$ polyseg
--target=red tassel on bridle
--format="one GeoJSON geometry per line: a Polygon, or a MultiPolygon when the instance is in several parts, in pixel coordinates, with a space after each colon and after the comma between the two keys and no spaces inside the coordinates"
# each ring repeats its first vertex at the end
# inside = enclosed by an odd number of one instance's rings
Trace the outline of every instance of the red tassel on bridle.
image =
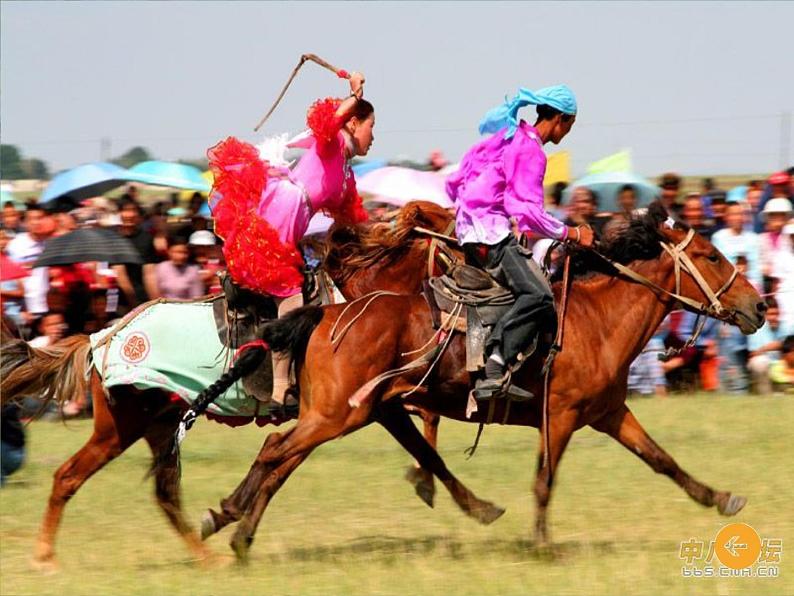
{"type": "Polygon", "coordinates": [[[239,347],[235,353],[233,360],[236,361],[245,351],[256,348],[262,349],[266,351],[270,349],[268,344],[264,340],[258,339],[260,340],[256,340],[248,342],[239,347]]]}

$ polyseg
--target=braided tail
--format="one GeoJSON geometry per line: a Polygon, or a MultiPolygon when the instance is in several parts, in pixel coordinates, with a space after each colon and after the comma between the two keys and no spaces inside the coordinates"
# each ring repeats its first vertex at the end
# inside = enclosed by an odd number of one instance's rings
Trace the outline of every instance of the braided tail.
{"type": "Polygon", "coordinates": [[[183,441],[187,432],[193,425],[199,416],[203,414],[211,404],[236,382],[246,375],[254,371],[263,361],[267,353],[267,345],[263,343],[251,346],[238,353],[239,355],[233,366],[217,380],[199,394],[193,404],[184,414],[176,432],[175,443],[177,448],[183,441]]]}

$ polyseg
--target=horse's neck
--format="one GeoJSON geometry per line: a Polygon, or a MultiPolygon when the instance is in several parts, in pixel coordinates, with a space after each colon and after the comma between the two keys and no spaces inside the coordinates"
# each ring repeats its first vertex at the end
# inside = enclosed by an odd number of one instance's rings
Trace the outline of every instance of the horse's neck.
{"type": "Polygon", "coordinates": [[[352,300],[375,291],[391,291],[403,294],[418,294],[421,287],[422,281],[426,278],[427,258],[427,244],[419,240],[415,240],[404,256],[387,265],[378,265],[359,269],[352,274],[339,289],[346,300],[352,300]]]}
{"type": "MultiPolygon", "coordinates": [[[[610,360],[609,365],[612,370],[618,370],[629,365],[643,349],[671,309],[671,301],[660,297],[648,288],[638,283],[619,277],[600,277],[595,280],[576,282],[572,285],[569,305],[578,304],[572,310],[585,321],[571,323],[571,328],[577,328],[582,332],[590,334],[595,327],[600,330],[601,346],[593,345],[592,349],[610,360]]],[[[637,272],[664,289],[673,291],[674,281],[671,263],[654,260],[631,265],[637,272]]]]}

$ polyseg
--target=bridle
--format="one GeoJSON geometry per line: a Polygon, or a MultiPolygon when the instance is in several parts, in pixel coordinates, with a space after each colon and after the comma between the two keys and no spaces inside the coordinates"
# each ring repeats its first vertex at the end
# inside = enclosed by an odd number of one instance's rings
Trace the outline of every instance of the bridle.
{"type": "Polygon", "coordinates": [[[734,264],[732,273],[729,278],[715,293],[685,251],[695,235],[695,231],[690,229],[683,240],[675,245],[664,241],[660,242],[663,249],[670,255],[673,260],[676,284],[675,291],[672,292],[658,285],[626,266],[610,259],[594,249],[593,252],[609,263],[622,274],[647,287],[658,294],[668,296],[690,308],[700,315],[704,315],[721,320],[731,319],[736,313],[735,309],[728,309],[721,303],[719,298],[732,286],[738,274],[738,270],[734,264]],[[688,274],[707,298],[710,303],[695,300],[681,294],[681,271],[688,274]]]}

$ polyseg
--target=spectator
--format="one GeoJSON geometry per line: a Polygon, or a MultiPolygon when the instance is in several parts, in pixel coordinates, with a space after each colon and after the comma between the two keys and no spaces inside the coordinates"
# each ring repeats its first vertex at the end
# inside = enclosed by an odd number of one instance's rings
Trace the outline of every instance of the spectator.
{"type": "Polygon", "coordinates": [[[782,340],[781,350],[782,354],[780,360],[772,364],[769,372],[771,384],[776,392],[783,392],[789,394],[794,394],[794,335],[789,335],[782,340]]]}
{"type": "MultiPolygon", "coordinates": [[[[0,302],[2,305],[2,313],[4,317],[8,317],[18,329],[26,323],[23,315],[25,304],[25,290],[22,280],[18,279],[12,279],[6,281],[0,282],[0,302]]],[[[0,253],[7,256],[6,248],[10,240],[9,231],[5,229],[0,229],[0,253]]]]}
{"type": "Polygon", "coordinates": [[[726,227],[714,233],[712,239],[714,246],[733,264],[738,264],[740,257],[745,257],[747,264],[747,277],[757,290],[761,291],[763,286],[762,282],[761,263],[760,240],[757,234],[744,230],[744,209],[741,204],[732,202],[727,205],[725,216],[726,227]]]}
{"type": "Polygon", "coordinates": [[[711,218],[711,232],[712,234],[717,231],[724,228],[725,224],[724,220],[727,206],[726,201],[727,196],[724,191],[712,190],[710,197],[710,207],[707,211],[708,216],[711,218]]]}
{"type": "Polygon", "coordinates": [[[622,218],[627,220],[631,218],[632,213],[636,208],[637,200],[636,191],[633,185],[627,184],[622,186],[618,194],[617,203],[620,210],[618,214],[622,218]]]}
{"type": "Polygon", "coordinates": [[[665,173],[660,180],[661,195],[660,197],[663,205],[671,216],[677,217],[680,210],[678,203],[678,198],[681,180],[677,174],[673,173],[665,173]]]}
{"type": "Polygon", "coordinates": [[[199,267],[188,263],[189,257],[188,241],[183,237],[175,237],[170,240],[168,251],[168,260],[156,265],[155,274],[159,296],[170,299],[191,299],[200,297],[205,294],[199,267]]]}
{"type": "Polygon", "coordinates": [[[769,371],[770,365],[779,360],[782,341],[789,331],[780,324],[778,302],[772,297],[768,297],[766,301],[768,308],[766,315],[766,322],[755,334],[748,336],[748,344],[749,354],[748,365],[756,391],[764,396],[772,391],[769,379],[769,371]]]}
{"type": "Polygon", "coordinates": [[[661,397],[666,396],[666,381],[663,367],[658,355],[664,351],[662,336],[664,332],[664,322],[639,355],[630,366],[628,378],[628,388],[629,394],[637,394],[643,396],[655,395],[661,397]]]}
{"type": "Polygon", "coordinates": [[[711,238],[712,228],[706,224],[704,211],[702,203],[701,196],[697,193],[690,193],[684,201],[683,207],[681,211],[681,218],[684,223],[688,225],[698,233],[707,238],[711,238]]]}
{"type": "MultiPolygon", "coordinates": [[[[27,231],[16,235],[9,243],[7,247],[8,257],[15,262],[31,266],[44,249],[46,240],[52,235],[54,228],[52,219],[48,213],[41,205],[33,204],[26,210],[25,221],[27,231]]],[[[47,294],[49,287],[49,273],[46,267],[33,268],[31,274],[24,280],[26,312],[33,316],[39,316],[48,311],[47,294]]]]}
{"type": "Polygon", "coordinates": [[[219,251],[216,245],[216,239],[214,234],[207,230],[199,230],[192,233],[189,238],[188,245],[191,250],[193,259],[198,266],[201,279],[204,286],[204,293],[209,294],[219,293],[221,289],[218,274],[222,267],[219,257],[219,251]]]}
{"type": "Polygon", "coordinates": [[[142,228],[142,210],[138,203],[128,197],[121,199],[119,207],[121,222],[119,233],[132,242],[141,256],[144,265],[127,264],[113,266],[117,273],[119,286],[129,308],[136,306],[140,303],[158,297],[157,284],[155,278],[154,268],[158,260],[152,236],[142,228]]]}
{"type": "Polygon", "coordinates": [[[34,348],[45,348],[55,343],[64,337],[66,326],[64,318],[62,314],[58,312],[48,312],[41,317],[38,323],[38,329],[39,335],[28,342],[29,345],[34,348]]]}
{"type": "Polygon", "coordinates": [[[25,431],[20,419],[19,407],[14,403],[3,407],[0,419],[0,487],[6,484],[6,478],[18,470],[24,462],[25,454],[25,431]]]}
{"type": "Polygon", "coordinates": [[[761,262],[762,273],[764,277],[776,277],[780,280],[780,270],[788,269],[788,263],[792,256],[792,248],[790,238],[781,232],[792,215],[792,204],[787,198],[777,197],[772,199],[765,205],[762,214],[765,223],[763,232],[760,236],[761,262]]]}
{"type": "Polygon", "coordinates": [[[2,207],[2,229],[8,234],[10,238],[23,231],[21,216],[18,210],[12,201],[6,201],[2,207]]]}
{"type": "Polygon", "coordinates": [[[557,182],[551,186],[551,190],[546,198],[546,208],[553,216],[561,221],[565,219],[565,212],[561,205],[564,191],[568,185],[566,182],[557,182]]]}
{"type": "MultiPolygon", "coordinates": [[[[719,328],[720,378],[722,388],[734,394],[746,393],[748,389],[748,373],[747,369],[748,351],[747,337],[736,326],[724,324],[719,328]]],[[[738,255],[735,263],[738,273],[747,276],[748,260],[744,255],[738,255]]]]}
{"type": "Polygon", "coordinates": [[[713,218],[714,214],[712,210],[712,200],[715,193],[720,193],[715,184],[713,178],[705,178],[702,180],[701,195],[705,216],[708,218],[713,218]]]}

